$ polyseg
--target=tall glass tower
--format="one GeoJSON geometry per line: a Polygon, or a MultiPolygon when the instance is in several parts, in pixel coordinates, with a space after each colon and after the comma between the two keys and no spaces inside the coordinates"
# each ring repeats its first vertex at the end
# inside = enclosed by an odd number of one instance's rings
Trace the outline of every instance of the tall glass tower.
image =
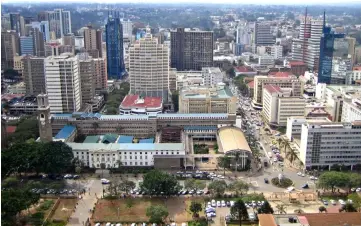
{"type": "Polygon", "coordinates": [[[107,67],[108,79],[121,79],[125,73],[124,57],[123,40],[123,30],[121,22],[119,17],[119,13],[115,12],[108,16],[108,20],[106,26],[105,34],[106,38],[106,43],[107,63],[107,67]]]}

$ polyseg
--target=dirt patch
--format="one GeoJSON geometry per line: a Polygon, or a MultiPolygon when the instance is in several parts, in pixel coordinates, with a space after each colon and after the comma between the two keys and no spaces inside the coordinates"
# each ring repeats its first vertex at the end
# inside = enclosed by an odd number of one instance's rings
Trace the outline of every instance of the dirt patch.
{"type": "Polygon", "coordinates": [[[131,207],[127,206],[128,201],[126,199],[116,200],[99,200],[96,206],[95,211],[93,215],[93,221],[96,222],[147,222],[149,218],[146,215],[146,210],[149,206],[154,205],[165,205],[168,210],[169,214],[168,219],[169,219],[177,223],[181,223],[186,222],[192,220],[192,215],[190,211],[189,213],[189,208],[191,201],[198,201],[203,204],[204,203],[202,198],[185,198],[170,198],[166,199],[160,198],[137,198],[133,199],[131,207]]]}
{"type": "Polygon", "coordinates": [[[59,204],[54,212],[50,217],[50,220],[63,221],[67,221],[67,220],[71,215],[72,214],[77,202],[77,199],[60,199],[59,202],[59,204]]]}

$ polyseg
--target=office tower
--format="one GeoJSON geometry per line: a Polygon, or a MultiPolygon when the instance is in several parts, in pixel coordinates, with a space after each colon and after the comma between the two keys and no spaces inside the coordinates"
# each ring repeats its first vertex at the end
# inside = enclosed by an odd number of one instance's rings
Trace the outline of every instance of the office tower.
{"type": "Polygon", "coordinates": [[[5,14],[1,16],[1,27],[2,31],[12,30],[11,29],[10,16],[9,14],[5,14]]]}
{"type": "Polygon", "coordinates": [[[346,37],[345,39],[347,40],[349,48],[348,54],[351,56],[352,60],[352,64],[356,63],[355,62],[355,51],[356,43],[356,39],[352,37],[346,37]]]}
{"type": "Polygon", "coordinates": [[[89,26],[85,29],[84,30],[84,47],[89,54],[94,58],[102,57],[102,30],[97,30],[93,28],[91,27],[93,26],[89,26]]]}
{"type": "Polygon", "coordinates": [[[80,110],[81,106],[81,93],[79,72],[78,63],[78,58],[74,56],[67,54],[63,54],[59,56],[50,56],[45,59],[45,80],[46,88],[49,99],[50,109],[51,113],[72,113],[80,110]]]}
{"type": "Polygon", "coordinates": [[[131,41],[133,28],[133,23],[128,19],[127,21],[123,19],[121,19],[121,22],[123,30],[123,39],[129,39],[127,40],[131,41]]]}
{"type": "Polygon", "coordinates": [[[32,22],[31,25],[32,28],[36,28],[40,30],[39,31],[43,33],[43,39],[45,42],[49,42],[50,40],[50,39],[49,22],[47,21],[43,21],[39,22],[32,22]]]}
{"type": "Polygon", "coordinates": [[[14,31],[19,34],[20,34],[20,29],[21,31],[20,25],[21,27],[20,22],[20,14],[18,13],[11,13],[9,14],[10,22],[10,29],[14,31]]]}
{"type": "Polygon", "coordinates": [[[62,38],[62,44],[64,45],[75,46],[75,36],[72,34],[66,34],[68,35],[64,35],[62,38]]]}
{"type": "Polygon", "coordinates": [[[46,91],[45,84],[45,75],[44,62],[45,58],[28,56],[24,56],[22,60],[23,66],[23,74],[26,90],[26,94],[29,95],[36,95],[47,92],[46,91]]]}
{"type": "Polygon", "coordinates": [[[17,33],[12,31],[1,32],[1,69],[5,70],[5,69],[14,67],[14,56],[15,56],[20,53],[19,38],[17,33]]]}
{"type": "Polygon", "coordinates": [[[43,34],[44,33],[40,32],[38,28],[31,28],[28,36],[21,36],[20,39],[20,45],[21,51],[20,51],[22,55],[27,54],[35,56],[45,56],[45,51],[43,34]]]}
{"type": "Polygon", "coordinates": [[[107,88],[107,67],[106,62],[107,64],[106,58],[96,58],[94,59],[95,75],[94,73],[95,78],[94,79],[95,83],[95,87],[96,91],[106,90],[105,89],[107,88]]]}
{"type": "Polygon", "coordinates": [[[292,47],[292,60],[297,61],[302,61],[307,64],[307,67],[312,70],[317,71],[319,66],[318,62],[320,51],[320,41],[322,34],[323,21],[314,19],[307,17],[307,12],[306,10],[305,18],[301,21],[299,38],[293,40],[292,47]]]}
{"type": "Polygon", "coordinates": [[[251,43],[251,32],[248,23],[242,23],[244,24],[240,24],[237,26],[236,35],[236,43],[239,44],[246,45],[250,45],[251,43]]]}
{"type": "Polygon", "coordinates": [[[50,42],[45,44],[45,55],[46,57],[51,56],[57,56],[62,54],[63,53],[68,53],[74,55],[75,53],[75,48],[74,46],[66,45],[62,45],[58,42],[50,42]]]}
{"type": "Polygon", "coordinates": [[[108,79],[122,79],[123,75],[125,71],[124,59],[123,38],[123,34],[122,25],[119,18],[119,13],[116,12],[109,16],[106,26],[106,39],[107,65],[108,79]]]}
{"type": "Polygon", "coordinates": [[[254,38],[254,42],[255,46],[261,46],[274,45],[275,43],[275,41],[271,32],[271,27],[269,22],[261,21],[259,21],[255,23],[254,38]]]}
{"type": "Polygon", "coordinates": [[[82,101],[82,106],[86,105],[87,103],[91,103],[95,95],[95,83],[94,79],[95,75],[95,69],[94,60],[90,57],[88,53],[82,53],[77,55],[79,72],[82,101]]]}
{"type": "Polygon", "coordinates": [[[180,71],[189,70],[200,70],[204,67],[213,67],[213,31],[195,31],[182,28],[177,28],[177,30],[171,32],[171,67],[176,69],[180,71]]]}
{"type": "Polygon", "coordinates": [[[45,11],[41,12],[39,12],[37,16],[37,21],[41,22],[42,21],[49,21],[49,12],[45,11]]]}
{"type": "Polygon", "coordinates": [[[56,38],[61,38],[65,35],[72,33],[71,30],[71,20],[70,11],[64,11],[61,9],[56,9],[53,11],[49,12],[49,27],[50,31],[56,32],[55,33],[56,38]]]}
{"type": "Polygon", "coordinates": [[[339,83],[346,83],[343,82],[346,78],[347,71],[351,71],[352,65],[351,61],[353,60],[349,56],[349,48],[348,41],[344,38],[346,34],[337,34],[331,31],[331,27],[325,25],[325,16],[324,14],[323,33],[320,43],[320,55],[319,64],[318,83],[334,84],[339,83]]]}
{"type": "Polygon", "coordinates": [[[169,52],[168,47],[162,44],[158,44],[158,39],[152,36],[151,31],[149,27],[147,27],[145,38],[142,38],[130,46],[129,51],[129,66],[130,88],[130,93],[143,96],[158,97],[162,97],[164,102],[168,102],[168,95],[169,85],[168,81],[169,71],[169,52]]]}

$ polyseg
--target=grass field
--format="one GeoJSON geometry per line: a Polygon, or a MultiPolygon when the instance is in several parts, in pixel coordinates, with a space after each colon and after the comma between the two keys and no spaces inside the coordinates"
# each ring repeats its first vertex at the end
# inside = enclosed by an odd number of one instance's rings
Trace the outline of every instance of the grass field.
{"type": "Polygon", "coordinates": [[[77,199],[60,199],[60,202],[57,208],[50,218],[49,220],[52,221],[52,220],[63,221],[68,221],[66,220],[70,217],[75,206],[76,205],[77,199]]]}
{"type": "Polygon", "coordinates": [[[190,203],[193,201],[199,201],[203,205],[204,203],[202,198],[170,198],[166,199],[156,198],[144,198],[138,199],[132,199],[132,204],[130,208],[129,208],[129,201],[126,201],[126,199],[116,200],[99,200],[96,206],[95,211],[92,219],[96,222],[148,222],[148,218],[146,215],[146,210],[149,206],[154,205],[165,205],[169,213],[168,220],[169,218],[173,221],[177,223],[181,223],[186,222],[192,220],[192,214],[189,210],[190,203]]]}

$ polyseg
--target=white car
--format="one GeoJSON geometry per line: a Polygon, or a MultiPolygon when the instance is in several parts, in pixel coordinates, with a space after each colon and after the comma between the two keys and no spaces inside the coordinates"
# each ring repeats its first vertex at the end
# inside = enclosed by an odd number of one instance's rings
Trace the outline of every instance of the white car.
{"type": "Polygon", "coordinates": [[[273,161],[276,162],[279,160],[276,158],[274,158],[273,161]]]}
{"type": "Polygon", "coordinates": [[[341,205],[345,205],[346,204],[344,200],[340,199],[341,200],[338,200],[341,205]]]}
{"type": "Polygon", "coordinates": [[[221,202],[219,201],[217,201],[217,207],[221,207],[221,202]]]}
{"type": "Polygon", "coordinates": [[[309,179],[314,180],[315,177],[314,176],[310,176],[309,179]]]}
{"type": "Polygon", "coordinates": [[[300,176],[303,174],[300,172],[298,172],[297,175],[300,176]]]}
{"type": "Polygon", "coordinates": [[[234,207],[235,202],[234,201],[230,201],[231,208],[233,205],[234,207]]]}
{"type": "Polygon", "coordinates": [[[347,202],[351,204],[354,202],[350,199],[348,199],[347,202]]]}
{"type": "Polygon", "coordinates": [[[361,188],[357,188],[356,191],[357,192],[361,192],[361,188]]]}
{"type": "Polygon", "coordinates": [[[226,207],[226,203],[223,199],[221,202],[222,207],[226,207]]]}
{"type": "Polygon", "coordinates": [[[102,185],[103,184],[109,184],[110,182],[110,180],[103,178],[101,180],[102,185]]]}
{"type": "Polygon", "coordinates": [[[332,205],[336,205],[336,201],[334,200],[330,200],[330,201],[332,205]]]}
{"type": "Polygon", "coordinates": [[[305,177],[305,174],[301,174],[302,177],[305,177]]]}
{"type": "Polygon", "coordinates": [[[248,217],[250,218],[248,219],[252,221],[256,219],[255,216],[255,214],[253,213],[249,213],[248,215],[250,215],[248,217]]]}
{"type": "Polygon", "coordinates": [[[218,206],[216,205],[216,201],[214,200],[211,201],[211,206],[214,207],[218,206]]]}

